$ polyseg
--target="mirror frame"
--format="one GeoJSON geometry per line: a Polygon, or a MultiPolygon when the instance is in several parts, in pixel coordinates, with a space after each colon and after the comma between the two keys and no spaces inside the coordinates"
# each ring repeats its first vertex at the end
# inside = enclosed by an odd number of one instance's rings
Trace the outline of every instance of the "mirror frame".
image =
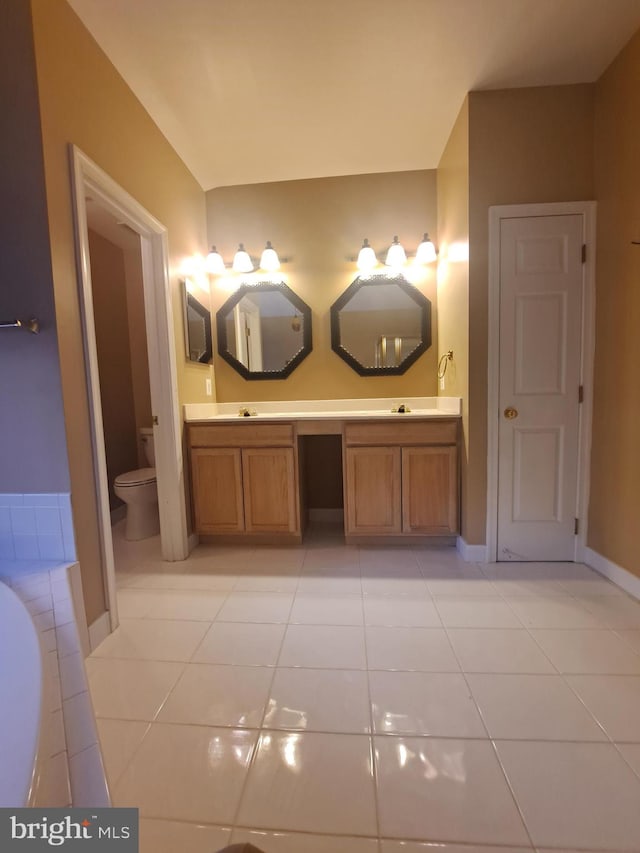
{"type": "Polygon", "coordinates": [[[332,305],[330,309],[331,335],[331,349],[361,376],[384,376],[404,374],[431,345],[431,301],[400,273],[395,275],[377,274],[357,277],[332,305]],[[339,312],[363,286],[377,283],[384,284],[395,283],[414,301],[421,311],[420,328],[421,343],[406,357],[400,365],[392,367],[368,367],[361,364],[342,344],[339,319],[339,312]]]}
{"type": "Polygon", "coordinates": [[[278,282],[268,281],[260,281],[254,284],[241,284],[228,300],[221,307],[216,313],[217,347],[219,356],[238,372],[245,380],[256,380],[286,379],[312,351],[312,313],[310,307],[282,281],[278,282]],[[241,300],[245,295],[257,292],[269,292],[274,291],[282,293],[301,315],[303,320],[303,341],[302,346],[296,354],[280,371],[250,371],[228,351],[228,344],[226,322],[227,315],[241,300]]]}
{"type": "Polygon", "coordinates": [[[213,356],[213,347],[211,313],[194,295],[188,291],[186,278],[183,282],[183,305],[185,352],[187,361],[192,364],[196,364],[211,365],[213,356]],[[202,355],[197,359],[193,359],[190,354],[189,337],[189,326],[188,309],[190,308],[195,311],[204,321],[205,343],[206,348],[202,355]]]}

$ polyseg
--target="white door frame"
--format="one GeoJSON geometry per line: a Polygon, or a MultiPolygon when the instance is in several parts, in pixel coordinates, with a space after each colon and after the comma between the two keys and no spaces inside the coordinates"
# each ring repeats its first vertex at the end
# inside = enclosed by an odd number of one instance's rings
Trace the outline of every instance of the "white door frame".
{"type": "Polygon", "coordinates": [[[70,152],[80,298],[91,425],[91,430],[105,592],[111,630],[117,628],[118,620],[114,560],[96,342],[87,223],[86,196],[90,197],[140,235],[151,401],[154,423],[154,436],[161,533],[162,557],[169,561],[183,560],[188,554],[188,543],[181,429],[177,379],[174,328],[169,275],[167,229],[77,147],[70,144],[70,152]]]}
{"type": "Polygon", "coordinates": [[[499,406],[500,296],[500,225],[502,219],[557,215],[583,215],[584,228],[583,240],[587,247],[586,261],[583,265],[581,381],[584,395],[580,411],[577,499],[576,516],[579,520],[574,559],[583,560],[586,546],[589,501],[593,387],[593,367],[595,343],[595,262],[596,202],[562,202],[558,203],[493,206],[489,208],[489,269],[488,292],[488,407],[487,488],[487,558],[489,562],[497,561],[498,489],[498,431],[500,414],[499,406]]]}

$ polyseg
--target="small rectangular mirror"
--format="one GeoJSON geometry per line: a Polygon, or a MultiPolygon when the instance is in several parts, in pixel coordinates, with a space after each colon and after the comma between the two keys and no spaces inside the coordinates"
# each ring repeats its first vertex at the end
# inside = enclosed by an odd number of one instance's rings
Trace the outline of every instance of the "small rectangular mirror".
{"type": "Polygon", "coordinates": [[[211,317],[210,311],[194,296],[190,289],[188,280],[183,280],[183,297],[186,357],[190,361],[205,364],[210,364],[212,360],[212,340],[211,317]]]}

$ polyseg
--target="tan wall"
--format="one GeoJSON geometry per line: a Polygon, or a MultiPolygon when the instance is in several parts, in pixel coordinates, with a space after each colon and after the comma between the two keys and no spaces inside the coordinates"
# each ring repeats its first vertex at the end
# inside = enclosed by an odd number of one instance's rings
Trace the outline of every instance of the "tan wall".
{"type": "Polygon", "coordinates": [[[124,253],[122,249],[95,232],[89,229],[89,242],[93,301],[95,316],[96,344],[98,360],[107,473],[109,481],[109,496],[111,509],[123,504],[115,494],[113,484],[119,474],[135,469],[138,461],[135,416],[135,405],[131,369],[131,351],[128,331],[127,286],[124,253]]]}
{"type": "Polygon", "coordinates": [[[632,245],[631,240],[640,241],[640,169],[638,161],[640,148],[640,35],[639,31],[596,84],[595,105],[595,184],[597,204],[597,305],[592,456],[588,545],[611,561],[640,576],[640,550],[637,537],[638,513],[640,506],[640,461],[638,435],[640,420],[640,383],[638,377],[640,359],[640,246],[632,245]]]}
{"type": "Polygon", "coordinates": [[[438,232],[439,250],[437,283],[439,356],[453,350],[453,361],[447,362],[443,388],[438,384],[438,394],[445,396],[460,396],[463,403],[463,448],[461,464],[461,480],[462,536],[467,538],[467,518],[473,517],[468,502],[467,475],[469,434],[469,264],[468,260],[469,244],[469,110],[468,97],[464,102],[439,163],[437,182],[438,206],[438,232]]]}
{"type": "Polygon", "coordinates": [[[593,199],[593,119],[594,85],[584,84],[486,92],[472,92],[469,96],[469,235],[470,249],[469,272],[469,400],[468,463],[465,538],[470,544],[484,544],[486,536],[487,428],[488,210],[491,205],[587,200],[593,199]]]}
{"type": "MultiPolygon", "coordinates": [[[[271,240],[281,256],[292,258],[281,270],[289,286],[311,307],[313,314],[313,351],[286,380],[246,381],[215,354],[215,365],[218,400],[223,401],[382,397],[436,394],[436,297],[435,264],[426,268],[418,287],[432,302],[432,347],[401,377],[360,377],[331,350],[329,307],[358,274],[354,260],[365,236],[376,250],[386,249],[396,233],[407,249],[415,250],[425,230],[436,233],[436,175],[435,170],[295,181],[214,189],[207,193],[209,243],[214,243],[229,263],[240,241],[258,258],[266,240],[271,240]]],[[[212,285],[212,305],[215,313],[229,295],[220,279],[212,285]]]]}
{"type": "MultiPolygon", "coordinates": [[[[142,269],[142,258],[140,247],[123,249],[125,272],[128,332],[131,357],[131,376],[134,406],[136,437],[138,437],[140,428],[152,426],[152,413],[150,393],[147,341],[146,331],[142,269]]],[[[141,442],[136,439],[138,467],[144,467],[148,464],[144,455],[141,442]]]]}
{"type": "Polygon", "coordinates": [[[46,185],[67,439],[69,449],[73,510],[88,622],[95,620],[104,610],[97,518],[76,272],[70,186],[68,143],[74,143],[168,228],[169,255],[176,337],[179,389],[181,400],[204,401],[203,367],[195,371],[185,365],[179,273],[185,258],[206,251],[204,193],[69,6],[62,0],[32,0],[33,28],[42,125],[46,185]]]}

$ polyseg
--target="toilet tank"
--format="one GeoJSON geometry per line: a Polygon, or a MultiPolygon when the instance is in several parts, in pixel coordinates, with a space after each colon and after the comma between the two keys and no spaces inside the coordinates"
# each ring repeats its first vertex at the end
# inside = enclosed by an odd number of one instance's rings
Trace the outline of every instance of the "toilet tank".
{"type": "Polygon", "coordinates": [[[155,467],[155,460],[154,443],[153,428],[140,428],[139,432],[145,458],[150,467],[155,467]]]}

